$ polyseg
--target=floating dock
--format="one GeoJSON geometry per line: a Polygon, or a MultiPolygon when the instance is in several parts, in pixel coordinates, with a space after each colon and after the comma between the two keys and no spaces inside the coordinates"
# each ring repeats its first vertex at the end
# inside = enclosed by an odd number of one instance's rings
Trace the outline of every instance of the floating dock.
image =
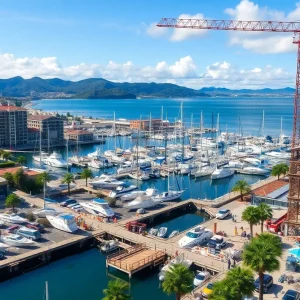
{"type": "Polygon", "coordinates": [[[117,253],[109,255],[107,258],[106,264],[107,268],[113,267],[128,274],[130,278],[131,275],[141,270],[151,266],[155,267],[165,262],[166,257],[166,253],[161,250],[156,250],[149,248],[144,244],[140,244],[117,253]]]}

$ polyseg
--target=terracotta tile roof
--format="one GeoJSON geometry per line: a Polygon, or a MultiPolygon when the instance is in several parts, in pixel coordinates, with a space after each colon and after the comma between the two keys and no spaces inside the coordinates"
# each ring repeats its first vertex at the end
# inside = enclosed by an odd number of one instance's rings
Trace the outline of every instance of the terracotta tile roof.
{"type": "Polygon", "coordinates": [[[34,120],[39,121],[48,119],[54,117],[50,115],[29,115],[28,118],[28,120],[34,120]]]}
{"type": "Polygon", "coordinates": [[[283,180],[277,180],[275,181],[274,181],[265,185],[254,190],[253,189],[253,194],[255,194],[257,196],[265,196],[269,194],[282,187],[283,186],[288,184],[288,182],[283,180]]]}
{"type": "MultiPolygon", "coordinates": [[[[14,174],[17,170],[21,168],[22,167],[12,167],[10,168],[0,168],[0,176],[2,176],[7,172],[14,174]]],[[[24,174],[25,174],[29,176],[34,176],[39,174],[41,173],[32,170],[24,169],[24,174]]]]}
{"type": "Polygon", "coordinates": [[[2,105],[4,106],[0,106],[0,111],[27,111],[27,109],[23,108],[24,107],[10,106],[6,106],[2,105]]]}

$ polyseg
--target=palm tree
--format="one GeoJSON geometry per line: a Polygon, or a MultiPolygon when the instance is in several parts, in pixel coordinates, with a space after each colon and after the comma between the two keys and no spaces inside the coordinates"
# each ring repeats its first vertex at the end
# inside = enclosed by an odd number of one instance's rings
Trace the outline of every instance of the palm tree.
{"type": "Polygon", "coordinates": [[[272,272],[280,268],[280,263],[278,258],[282,256],[282,245],[280,240],[278,236],[267,233],[263,233],[255,238],[254,238],[245,246],[243,254],[243,260],[245,265],[250,267],[254,271],[258,273],[259,277],[259,287],[260,285],[259,294],[259,300],[263,300],[263,278],[265,272],[272,272]]]}
{"type": "Polygon", "coordinates": [[[15,211],[15,207],[19,205],[21,202],[20,198],[15,194],[11,194],[6,197],[5,206],[13,209],[13,213],[15,211]]]}
{"type": "Polygon", "coordinates": [[[65,173],[64,177],[63,175],[62,183],[66,183],[68,186],[68,193],[70,196],[70,184],[74,181],[74,177],[72,173],[65,173]]]}
{"type": "Polygon", "coordinates": [[[44,199],[46,195],[47,182],[51,181],[50,180],[50,176],[49,173],[45,171],[45,172],[42,173],[38,175],[36,179],[39,184],[43,185],[44,195],[44,199]]]}
{"type": "Polygon", "coordinates": [[[212,294],[208,299],[215,300],[220,300],[222,299],[227,300],[231,300],[242,299],[243,296],[252,296],[254,289],[254,281],[253,272],[247,268],[235,267],[229,271],[226,275],[225,279],[218,282],[213,286],[213,290],[212,294]]]}
{"type": "Polygon", "coordinates": [[[4,151],[2,155],[2,158],[6,161],[8,161],[12,156],[12,154],[10,152],[4,151]]]}
{"type": "Polygon", "coordinates": [[[105,296],[102,300],[130,300],[131,298],[131,296],[126,293],[126,290],[128,290],[128,284],[125,282],[118,279],[117,280],[113,280],[109,281],[108,286],[108,288],[103,290],[103,292],[105,296]]]}
{"type": "Polygon", "coordinates": [[[285,175],[288,173],[289,169],[288,165],[284,163],[280,163],[280,164],[275,165],[272,169],[271,175],[273,176],[277,176],[278,179],[278,181],[281,175],[287,176],[285,175]]]}
{"type": "Polygon", "coordinates": [[[243,200],[243,195],[244,193],[248,193],[252,190],[251,189],[248,183],[244,180],[241,180],[237,181],[232,189],[232,191],[236,192],[240,192],[241,200],[242,202],[243,200]]]}
{"type": "Polygon", "coordinates": [[[26,175],[25,174],[23,169],[21,168],[19,168],[13,175],[14,184],[15,184],[19,189],[24,181],[26,175]]]}
{"type": "Polygon", "coordinates": [[[93,174],[91,170],[87,168],[86,168],[81,172],[80,176],[81,174],[81,178],[86,180],[86,187],[87,185],[87,181],[89,178],[93,178],[93,174]]]}
{"type": "Polygon", "coordinates": [[[14,178],[12,173],[8,172],[6,172],[3,177],[5,178],[8,183],[8,185],[13,186],[14,184],[14,178]]]}
{"type": "Polygon", "coordinates": [[[261,233],[263,233],[264,223],[267,220],[272,218],[272,208],[268,205],[265,203],[261,202],[257,207],[258,216],[260,221],[261,227],[261,233]]]}
{"type": "Polygon", "coordinates": [[[22,156],[19,156],[17,159],[17,163],[21,165],[22,166],[26,164],[27,162],[27,161],[26,157],[22,156]]]}
{"type": "Polygon", "coordinates": [[[180,300],[181,296],[185,295],[193,290],[193,282],[194,274],[185,266],[181,264],[175,264],[166,272],[165,279],[162,284],[163,291],[167,294],[170,295],[175,293],[176,297],[176,300],[180,300]]]}
{"type": "Polygon", "coordinates": [[[4,150],[2,149],[0,149],[0,157],[2,157],[4,152],[4,150]]]}
{"type": "Polygon", "coordinates": [[[248,222],[250,226],[250,233],[252,239],[253,237],[253,225],[255,225],[259,223],[259,217],[258,212],[256,207],[252,206],[249,206],[243,211],[242,216],[242,220],[248,222]]]}

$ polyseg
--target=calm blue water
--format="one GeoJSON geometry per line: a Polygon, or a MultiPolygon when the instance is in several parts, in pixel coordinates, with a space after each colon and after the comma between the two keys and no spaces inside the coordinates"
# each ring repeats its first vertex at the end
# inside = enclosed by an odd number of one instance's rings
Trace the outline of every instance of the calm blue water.
{"type": "MultiPolygon", "coordinates": [[[[106,274],[105,260],[105,256],[100,254],[98,250],[94,249],[83,253],[66,258],[6,282],[0,284],[0,300],[15,300],[19,299],[26,300],[41,300],[45,299],[44,294],[45,281],[48,281],[49,287],[49,296],[50,300],[80,300],[84,299],[91,300],[100,300],[103,296],[102,290],[106,288],[109,278],[106,274]]],[[[158,288],[159,284],[157,273],[152,273],[148,272],[139,273],[131,279],[131,294],[134,300],[142,299],[147,300],[159,299],[163,300],[172,299],[175,297],[168,297],[158,288]]],[[[128,277],[118,271],[113,271],[114,275],[128,281],[128,277]]]]}
{"type": "Polygon", "coordinates": [[[191,99],[127,99],[113,100],[109,99],[105,100],[93,100],[83,99],[43,100],[35,101],[34,107],[48,111],[55,111],[61,113],[69,112],[74,115],[81,116],[81,115],[106,118],[113,118],[113,112],[116,111],[116,118],[136,119],[141,117],[148,118],[151,111],[153,118],[161,116],[161,107],[164,106],[164,116],[172,122],[180,117],[180,102],[183,102],[184,110],[184,121],[188,126],[191,121],[191,114],[193,114],[195,124],[199,124],[201,109],[203,112],[205,127],[211,127],[212,121],[212,112],[214,112],[214,123],[216,123],[217,113],[220,113],[220,122],[221,128],[224,132],[227,124],[228,131],[238,132],[239,116],[244,134],[257,134],[261,124],[263,109],[265,112],[265,134],[278,135],[280,130],[280,118],[283,117],[283,127],[285,134],[291,134],[292,125],[293,103],[293,98],[193,98],[191,99]]]}

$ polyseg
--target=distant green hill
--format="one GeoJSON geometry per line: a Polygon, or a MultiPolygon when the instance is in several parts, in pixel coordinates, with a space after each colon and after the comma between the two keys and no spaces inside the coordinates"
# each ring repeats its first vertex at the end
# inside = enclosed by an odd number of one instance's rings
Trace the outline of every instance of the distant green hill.
{"type": "Polygon", "coordinates": [[[233,90],[222,88],[209,87],[196,90],[168,83],[116,83],[100,78],[92,78],[74,82],[56,78],[52,79],[43,79],[38,77],[34,77],[30,79],[23,79],[21,76],[8,79],[0,79],[0,91],[4,97],[22,97],[31,96],[35,98],[61,98],[68,97],[90,99],[99,99],[103,98],[114,99],[145,97],[162,98],[206,97],[215,96],[249,95],[288,95],[293,93],[294,89],[290,88],[280,89],[271,89],[251,90],[247,89],[241,90],[233,90]]]}

